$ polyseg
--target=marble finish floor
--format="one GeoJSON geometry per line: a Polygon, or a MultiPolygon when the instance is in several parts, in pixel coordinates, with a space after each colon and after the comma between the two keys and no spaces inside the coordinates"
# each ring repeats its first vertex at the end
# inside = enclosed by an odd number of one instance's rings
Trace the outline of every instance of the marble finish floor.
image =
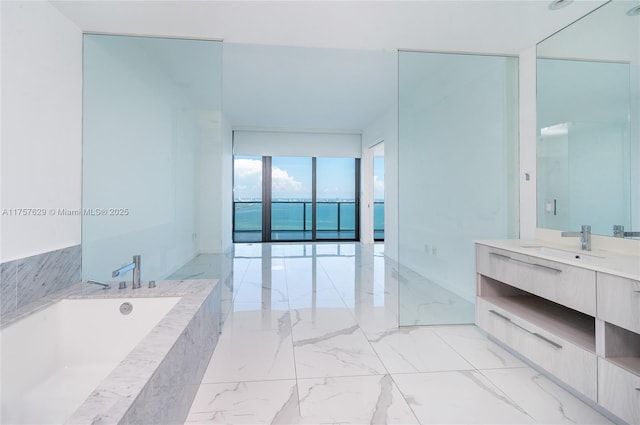
{"type": "MultiPolygon", "coordinates": [[[[186,424],[255,424],[259,423],[310,424],[340,423],[345,424],[383,423],[397,424],[468,423],[515,424],[608,423],[606,418],[492,342],[474,325],[465,325],[398,328],[398,279],[382,253],[383,245],[366,246],[356,243],[320,244],[237,244],[233,257],[229,312],[219,341],[187,418],[186,424]]],[[[182,273],[200,275],[214,263],[198,256],[182,273]]]]}

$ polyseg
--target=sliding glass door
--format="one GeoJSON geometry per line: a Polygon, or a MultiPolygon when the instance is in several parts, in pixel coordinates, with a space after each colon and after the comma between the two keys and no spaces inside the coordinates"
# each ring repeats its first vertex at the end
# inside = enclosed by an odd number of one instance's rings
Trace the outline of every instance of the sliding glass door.
{"type": "Polygon", "coordinates": [[[237,242],[258,242],[262,240],[262,213],[263,209],[262,196],[262,182],[263,166],[262,157],[256,156],[236,156],[234,159],[234,172],[233,176],[234,180],[233,201],[234,208],[233,215],[233,240],[237,242]]]}
{"type": "Polygon", "coordinates": [[[234,211],[233,232],[234,242],[306,241],[323,240],[355,240],[359,238],[358,204],[359,182],[359,159],[353,158],[299,157],[266,156],[262,157],[234,156],[234,211]]]}
{"type": "Polygon", "coordinates": [[[271,230],[270,240],[274,241],[283,240],[312,240],[312,200],[313,158],[305,157],[272,157],[271,162],[271,230]]]}
{"type": "Polygon", "coordinates": [[[357,236],[357,188],[356,169],[358,162],[351,158],[317,158],[316,165],[316,240],[355,240],[357,236]]]}

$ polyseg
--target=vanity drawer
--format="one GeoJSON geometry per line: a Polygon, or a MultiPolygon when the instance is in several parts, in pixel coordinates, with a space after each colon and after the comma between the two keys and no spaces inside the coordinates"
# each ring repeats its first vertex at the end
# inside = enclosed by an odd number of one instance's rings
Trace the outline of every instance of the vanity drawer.
{"type": "Polygon", "coordinates": [[[598,397],[598,403],[606,409],[630,424],[640,424],[640,376],[634,374],[616,365],[605,359],[601,358],[598,361],[598,374],[599,378],[598,397]]]}
{"type": "Polygon", "coordinates": [[[597,275],[597,317],[605,321],[640,334],[640,281],[633,280],[599,272],[597,275]]]}
{"type": "Polygon", "coordinates": [[[597,359],[596,354],[574,344],[533,324],[506,310],[478,296],[476,300],[476,320],[478,326],[509,347],[586,396],[595,401],[597,396],[597,359]]]}
{"type": "Polygon", "coordinates": [[[591,270],[530,256],[477,244],[476,249],[476,268],[478,273],[499,281],[592,316],[596,315],[596,272],[591,270]]]}

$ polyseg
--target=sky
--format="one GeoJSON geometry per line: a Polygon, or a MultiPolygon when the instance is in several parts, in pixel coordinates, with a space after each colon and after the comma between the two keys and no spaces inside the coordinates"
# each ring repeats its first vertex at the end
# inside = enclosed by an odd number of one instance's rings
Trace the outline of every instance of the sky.
{"type": "MultiPolygon", "coordinates": [[[[312,159],[308,157],[272,157],[272,200],[293,199],[310,200],[312,195],[312,159]]],[[[317,200],[353,200],[355,192],[355,162],[353,158],[318,158],[316,163],[317,195],[317,200]]],[[[234,200],[261,199],[262,171],[262,162],[260,157],[235,156],[234,161],[234,200]]],[[[375,187],[384,187],[379,180],[375,187]]]]}

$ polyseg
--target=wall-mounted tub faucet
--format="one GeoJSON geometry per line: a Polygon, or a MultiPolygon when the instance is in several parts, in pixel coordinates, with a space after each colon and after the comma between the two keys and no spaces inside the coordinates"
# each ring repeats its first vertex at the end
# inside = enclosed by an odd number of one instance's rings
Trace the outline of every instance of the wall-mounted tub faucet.
{"type": "Polygon", "coordinates": [[[112,277],[117,277],[133,269],[133,274],[132,289],[137,289],[141,287],[140,277],[141,255],[133,255],[133,262],[122,267],[112,272],[112,277]]]}
{"type": "Polygon", "coordinates": [[[581,250],[591,251],[591,225],[581,225],[581,232],[562,232],[561,235],[563,237],[580,237],[581,245],[581,250]]]}
{"type": "Polygon", "coordinates": [[[98,285],[103,287],[103,291],[104,290],[110,289],[110,284],[97,281],[89,280],[86,282],[89,284],[93,284],[98,285]]]}

